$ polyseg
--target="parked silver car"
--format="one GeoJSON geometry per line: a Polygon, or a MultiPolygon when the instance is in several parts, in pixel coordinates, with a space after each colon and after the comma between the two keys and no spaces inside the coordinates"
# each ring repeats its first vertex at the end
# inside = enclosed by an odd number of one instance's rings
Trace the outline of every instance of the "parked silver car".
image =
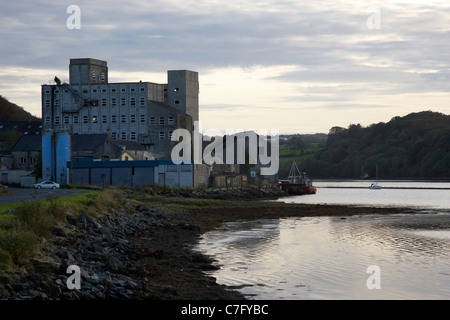
{"type": "Polygon", "coordinates": [[[61,186],[57,183],[52,181],[43,181],[40,183],[34,184],[34,188],[41,189],[56,189],[60,187],[61,186]]]}

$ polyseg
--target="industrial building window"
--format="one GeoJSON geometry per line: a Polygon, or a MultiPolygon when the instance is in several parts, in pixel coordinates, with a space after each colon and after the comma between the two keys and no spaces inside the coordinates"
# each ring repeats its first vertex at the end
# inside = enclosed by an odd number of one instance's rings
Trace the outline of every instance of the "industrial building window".
{"type": "Polygon", "coordinates": [[[181,89],[178,88],[174,88],[174,92],[177,92],[181,89]]]}
{"type": "Polygon", "coordinates": [[[93,115],[92,119],[92,123],[98,123],[98,116],[97,115],[93,115]]]}
{"type": "Polygon", "coordinates": [[[122,132],[121,134],[121,138],[122,140],[126,140],[126,132],[122,132]]]}
{"type": "Polygon", "coordinates": [[[45,124],[48,125],[52,122],[51,121],[50,116],[46,116],[45,119],[45,124]]]}
{"type": "Polygon", "coordinates": [[[58,99],[56,99],[54,103],[55,107],[55,108],[59,108],[60,107],[60,103],[58,99]]]}
{"type": "Polygon", "coordinates": [[[114,107],[116,106],[117,102],[116,103],[116,98],[112,98],[111,101],[111,106],[114,107]]]}
{"type": "Polygon", "coordinates": [[[136,100],[133,96],[131,99],[130,97],[130,104],[131,106],[135,106],[136,104],[136,100]]]}
{"type": "Polygon", "coordinates": [[[83,123],[86,124],[88,123],[88,116],[83,116],[83,123]]]}
{"type": "Polygon", "coordinates": [[[73,119],[73,123],[76,124],[78,124],[79,118],[76,114],[73,119]]]}
{"type": "Polygon", "coordinates": [[[141,97],[140,100],[140,105],[141,107],[145,106],[145,97],[141,97]]]}
{"type": "Polygon", "coordinates": [[[121,88],[121,93],[126,93],[126,88],[121,88]]]}
{"type": "Polygon", "coordinates": [[[165,123],[165,117],[159,117],[159,125],[164,125],[165,123]]]}
{"type": "Polygon", "coordinates": [[[126,98],[121,98],[121,106],[126,106],[126,98]]]}
{"type": "Polygon", "coordinates": [[[168,119],[168,124],[170,125],[174,125],[174,116],[169,116],[168,119]]]}
{"type": "Polygon", "coordinates": [[[150,117],[150,125],[156,125],[156,118],[154,117],[150,117]]]}
{"type": "Polygon", "coordinates": [[[107,100],[108,99],[104,98],[102,100],[102,106],[105,107],[107,106],[107,100]]]}
{"type": "MultiPolygon", "coordinates": [[[[106,93],[107,91],[107,89],[106,88],[102,88],[101,91],[102,93],[106,93]]],[[[104,80],[103,78],[102,80],[104,80]]]]}
{"type": "Polygon", "coordinates": [[[131,132],[130,135],[130,139],[132,140],[136,140],[136,132],[131,132]]]}
{"type": "Polygon", "coordinates": [[[56,124],[60,124],[60,117],[58,116],[57,115],[54,119],[54,123],[56,124]]]}
{"type": "Polygon", "coordinates": [[[50,100],[45,100],[45,107],[50,107],[50,100]]]}
{"type": "Polygon", "coordinates": [[[112,137],[115,141],[117,138],[117,133],[116,132],[112,132],[112,137]]]}
{"type": "Polygon", "coordinates": [[[69,124],[69,116],[64,116],[64,124],[69,124]]]}
{"type": "Polygon", "coordinates": [[[102,123],[107,123],[107,116],[106,115],[102,115],[102,123]]]}
{"type": "Polygon", "coordinates": [[[130,88],[130,92],[135,92],[135,88],[130,88]]]}
{"type": "Polygon", "coordinates": [[[145,92],[145,87],[141,87],[140,90],[140,92],[145,92]]]}
{"type": "Polygon", "coordinates": [[[136,121],[136,115],[132,114],[131,116],[130,114],[130,121],[131,123],[135,123],[136,121]]]}
{"type": "Polygon", "coordinates": [[[111,117],[111,121],[112,123],[116,123],[117,121],[117,116],[116,115],[112,115],[111,117]]]}
{"type": "Polygon", "coordinates": [[[140,121],[141,123],[145,123],[145,118],[146,118],[144,114],[140,115],[140,121]]]}
{"type": "Polygon", "coordinates": [[[159,140],[164,140],[165,138],[165,132],[164,131],[160,131],[159,134],[159,140]]]}
{"type": "Polygon", "coordinates": [[[54,93],[57,94],[59,94],[61,92],[57,89],[55,89],[54,93]]]}
{"type": "Polygon", "coordinates": [[[169,131],[168,134],[168,139],[171,140],[172,140],[172,137],[173,131],[169,131]]]}
{"type": "Polygon", "coordinates": [[[92,93],[97,93],[98,91],[98,89],[94,88],[92,88],[92,93]]]}
{"type": "Polygon", "coordinates": [[[20,160],[20,164],[26,164],[27,162],[27,158],[25,157],[21,157],[20,160]]]}
{"type": "Polygon", "coordinates": [[[179,100],[175,100],[175,104],[179,104],[181,102],[179,100]]]}
{"type": "Polygon", "coordinates": [[[111,88],[111,93],[116,93],[116,88],[111,88]]]}
{"type": "Polygon", "coordinates": [[[126,122],[126,115],[121,115],[121,122],[124,123],[126,122]]]}

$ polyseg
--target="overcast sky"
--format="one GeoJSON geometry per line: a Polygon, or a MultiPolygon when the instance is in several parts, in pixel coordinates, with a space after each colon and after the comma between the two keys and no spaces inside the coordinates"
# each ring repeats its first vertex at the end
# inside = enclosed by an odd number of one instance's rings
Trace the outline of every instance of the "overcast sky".
{"type": "Polygon", "coordinates": [[[365,126],[414,112],[429,110],[450,114],[450,0],[388,0],[384,1],[338,0],[305,1],[205,0],[60,1],[40,0],[33,1],[15,0],[0,3],[0,94],[37,116],[41,116],[40,87],[56,76],[68,81],[69,58],[94,58],[108,61],[110,82],[143,81],[167,83],[167,70],[186,69],[199,71],[200,91],[200,117],[203,129],[277,129],[282,133],[306,133],[327,132],[332,127],[359,123],[365,126]],[[66,13],[70,4],[80,7],[80,29],[70,29],[74,12],[66,13]]]}

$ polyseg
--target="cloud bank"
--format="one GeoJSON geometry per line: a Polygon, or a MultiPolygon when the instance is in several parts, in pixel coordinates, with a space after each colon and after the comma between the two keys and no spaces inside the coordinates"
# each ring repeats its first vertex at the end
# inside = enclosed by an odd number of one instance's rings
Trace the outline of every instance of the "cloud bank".
{"type": "Polygon", "coordinates": [[[334,125],[347,126],[352,123],[370,124],[420,110],[432,110],[450,114],[450,97],[448,86],[450,75],[450,1],[386,1],[375,3],[354,0],[342,1],[290,1],[210,0],[184,1],[178,0],[126,1],[55,1],[39,0],[32,3],[19,0],[0,4],[0,39],[2,43],[0,67],[0,93],[40,117],[40,86],[57,75],[64,79],[68,78],[69,58],[90,57],[109,61],[110,81],[166,81],[166,70],[188,69],[200,72],[200,115],[204,128],[255,128],[278,129],[282,132],[326,132],[334,125]],[[80,6],[81,29],[67,29],[67,8],[71,5],[80,6]]]}

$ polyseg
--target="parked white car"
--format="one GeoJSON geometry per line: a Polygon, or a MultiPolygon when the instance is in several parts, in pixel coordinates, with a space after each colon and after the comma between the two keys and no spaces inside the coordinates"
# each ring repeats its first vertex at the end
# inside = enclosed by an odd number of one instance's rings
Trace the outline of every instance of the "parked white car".
{"type": "Polygon", "coordinates": [[[41,189],[55,189],[60,188],[60,185],[58,183],[51,181],[43,181],[43,182],[35,184],[34,183],[34,188],[41,189]]]}

